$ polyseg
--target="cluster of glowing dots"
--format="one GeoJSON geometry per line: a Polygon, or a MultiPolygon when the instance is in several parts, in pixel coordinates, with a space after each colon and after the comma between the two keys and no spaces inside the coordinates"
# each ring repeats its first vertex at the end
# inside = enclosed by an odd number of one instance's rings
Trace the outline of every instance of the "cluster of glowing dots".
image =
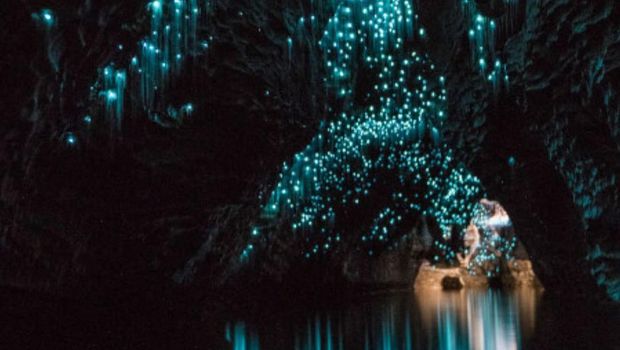
{"type": "MultiPolygon", "coordinates": [[[[193,112],[193,106],[190,102],[176,109],[166,105],[165,92],[170,89],[173,79],[178,77],[187,58],[201,54],[208,46],[208,42],[199,40],[198,35],[199,26],[209,7],[208,0],[201,3],[197,0],[153,0],[146,5],[150,18],[149,34],[138,43],[137,53],[130,58],[120,56],[119,61],[124,62],[129,59],[126,64],[111,63],[100,71],[99,80],[91,89],[96,92],[96,96],[103,100],[105,118],[114,130],[120,130],[128,99],[126,95],[139,96],[142,110],[149,112],[150,119],[160,117],[149,111],[158,110],[171,111],[167,115],[172,118],[185,116],[193,112]]],[[[85,124],[90,125],[93,121],[93,117],[88,115],[83,118],[85,124]]],[[[124,47],[120,43],[117,47],[119,52],[123,52],[124,47]]]]}
{"type": "MultiPolygon", "coordinates": [[[[480,181],[454,160],[449,149],[440,146],[440,130],[446,115],[445,77],[439,75],[426,55],[415,50],[416,42],[426,34],[423,28],[415,29],[412,1],[341,1],[329,22],[319,43],[325,54],[326,84],[342,101],[355,94],[359,73],[364,70],[366,80],[371,82],[370,91],[365,91],[368,105],[361,107],[346,103],[336,119],[325,126],[306,148],[295,156],[291,164],[284,164],[278,182],[263,209],[263,216],[276,219],[287,218],[297,239],[303,240],[303,255],[308,258],[328,252],[345,240],[352,241],[371,255],[378,249],[395,248],[407,228],[403,226],[406,219],[421,215],[434,217],[446,232],[451,225],[465,225],[481,192],[480,181]],[[347,214],[358,208],[369,210],[377,205],[377,191],[387,185],[391,192],[367,222],[359,227],[346,227],[346,223],[357,221],[347,214]]],[[[264,238],[259,229],[254,227],[248,244],[240,256],[245,259],[264,238]]]]}
{"type": "Polygon", "coordinates": [[[206,44],[199,41],[197,36],[200,15],[207,10],[199,7],[198,0],[155,0],[149,3],[147,7],[151,15],[151,26],[149,35],[139,42],[139,53],[130,60],[130,71],[139,77],[141,97],[145,108],[153,108],[157,97],[163,95],[169,87],[170,80],[180,73],[187,56],[196,55],[206,44]]]}
{"type": "MultiPolygon", "coordinates": [[[[199,26],[210,8],[210,0],[153,0],[146,5],[150,18],[149,34],[139,42],[136,55],[130,58],[123,54],[117,59],[124,64],[112,62],[99,71],[99,79],[91,88],[92,96],[103,101],[103,112],[106,122],[110,124],[112,131],[120,130],[128,99],[134,101],[125,95],[138,96],[142,110],[147,111],[150,118],[159,118],[159,114],[151,114],[152,110],[167,110],[169,119],[183,118],[193,113],[194,106],[189,102],[177,108],[166,106],[165,92],[170,89],[173,79],[178,77],[187,58],[202,54],[209,46],[208,40],[199,40],[198,36],[199,26]]],[[[51,9],[43,9],[32,15],[33,19],[42,24],[48,31],[55,26],[58,20],[51,9]]],[[[73,132],[63,138],[68,146],[75,146],[78,142],[78,136],[73,132]]],[[[85,126],[91,126],[94,121],[93,115],[87,114],[81,118],[85,126]]],[[[119,52],[123,53],[124,46],[120,44],[116,46],[119,52]]]]}
{"type": "MultiPolygon", "coordinates": [[[[472,62],[477,65],[479,70],[486,80],[490,82],[496,91],[502,86],[508,86],[509,79],[505,65],[497,55],[495,47],[499,21],[503,23],[510,21],[512,18],[505,18],[512,14],[504,14],[502,19],[493,19],[485,17],[478,9],[475,0],[462,0],[462,8],[465,18],[465,23],[468,29],[468,36],[470,44],[471,56],[472,62]]],[[[501,0],[509,7],[514,7],[518,0],[501,0]]]]}
{"type": "MultiPolygon", "coordinates": [[[[317,147],[311,147],[297,155],[292,166],[284,166],[281,179],[264,209],[265,216],[290,216],[295,237],[305,239],[305,257],[327,252],[341,242],[344,237],[359,240],[359,246],[372,255],[376,249],[395,248],[408,227],[402,225],[406,218],[422,216],[434,217],[445,231],[452,225],[463,227],[471,216],[476,201],[482,194],[479,180],[454,160],[449,150],[444,147],[426,146],[421,142],[414,142],[401,132],[402,123],[390,122],[377,136],[367,137],[365,131],[376,127],[362,121],[350,135],[338,135],[334,146],[318,138],[312,145],[329,148],[321,152],[317,147]],[[378,191],[384,190],[389,185],[390,193],[367,225],[347,230],[346,222],[355,222],[356,218],[348,216],[347,212],[356,212],[356,208],[367,208],[376,205],[378,191]],[[362,134],[366,142],[359,142],[362,134]]],[[[259,229],[253,229],[252,238],[260,237],[259,229]]],[[[247,255],[253,248],[252,244],[243,252],[247,255]]]]}
{"type": "MultiPolygon", "coordinates": [[[[291,228],[297,238],[303,240],[305,247],[301,254],[308,258],[314,255],[326,253],[346,239],[355,238],[357,244],[371,255],[378,249],[395,248],[406,229],[403,225],[405,219],[422,215],[435,218],[445,231],[452,225],[465,226],[477,200],[482,194],[479,180],[456,162],[449,149],[422,141],[425,135],[432,137],[438,129],[427,130],[425,123],[444,110],[443,77],[437,77],[435,84],[431,84],[420,74],[433,72],[427,60],[413,58],[409,72],[416,78],[406,80],[416,86],[411,87],[411,94],[398,99],[391,98],[398,90],[380,88],[370,92],[371,95],[379,95],[378,108],[372,105],[357,114],[342,113],[339,118],[327,125],[304,150],[295,156],[291,164],[284,164],[277,184],[263,210],[263,216],[275,218],[288,217],[292,223],[291,228]],[[365,227],[346,228],[345,223],[356,220],[346,215],[352,208],[366,208],[376,205],[376,191],[387,184],[392,192],[365,227]]],[[[253,228],[249,245],[242,251],[242,257],[248,256],[262,237],[258,228],[253,228]]]]}
{"type": "Polygon", "coordinates": [[[474,257],[469,263],[468,269],[471,274],[484,273],[488,277],[498,276],[501,272],[501,259],[508,261],[512,259],[517,243],[517,238],[515,234],[507,235],[499,235],[496,229],[499,226],[511,226],[510,219],[505,223],[496,224],[490,221],[490,213],[481,205],[477,205],[474,211],[472,220],[474,224],[478,229],[480,233],[480,244],[474,257]]]}
{"type": "Polygon", "coordinates": [[[116,130],[120,129],[123,113],[125,91],[127,80],[127,75],[125,70],[116,70],[113,66],[109,66],[103,69],[103,90],[100,94],[105,102],[105,112],[112,128],[116,130]]]}
{"type": "MultiPolygon", "coordinates": [[[[385,68],[384,74],[388,75],[399,71],[403,64],[402,60],[408,49],[414,37],[414,24],[415,16],[412,1],[404,0],[378,1],[365,1],[348,0],[340,2],[336,10],[335,15],[329,20],[319,43],[323,50],[328,75],[325,79],[327,85],[335,89],[340,97],[352,96],[355,82],[355,74],[359,72],[361,66],[380,70],[385,68]]],[[[424,29],[419,30],[420,35],[424,35],[424,29]]],[[[397,88],[396,85],[389,88],[397,88]]]]}

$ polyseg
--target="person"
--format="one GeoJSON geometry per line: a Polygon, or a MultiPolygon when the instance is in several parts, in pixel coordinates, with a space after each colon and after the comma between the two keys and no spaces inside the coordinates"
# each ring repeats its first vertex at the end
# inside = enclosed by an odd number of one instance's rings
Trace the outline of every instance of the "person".
{"type": "Polygon", "coordinates": [[[489,243],[491,247],[496,248],[496,243],[502,242],[502,238],[505,240],[509,240],[514,235],[514,231],[512,228],[512,223],[505,209],[496,201],[491,201],[487,199],[483,199],[479,202],[487,212],[486,228],[491,234],[491,236],[484,239],[490,239],[489,243]]]}
{"type": "Polygon", "coordinates": [[[457,259],[462,267],[467,267],[475,254],[480,244],[480,234],[478,229],[472,221],[468,226],[466,230],[464,238],[465,254],[457,253],[457,259]]]}

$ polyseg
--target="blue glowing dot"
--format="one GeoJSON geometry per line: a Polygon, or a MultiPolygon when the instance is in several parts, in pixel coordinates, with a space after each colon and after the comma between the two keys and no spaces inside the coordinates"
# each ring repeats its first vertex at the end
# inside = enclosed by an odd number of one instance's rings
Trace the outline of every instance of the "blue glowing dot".
{"type": "MultiPolygon", "coordinates": [[[[39,17],[43,22],[45,24],[48,26],[52,26],[54,23],[54,17],[53,12],[49,9],[44,9],[40,11],[39,17]]],[[[34,19],[38,16],[33,15],[34,19]]]]}
{"type": "Polygon", "coordinates": [[[73,146],[77,144],[77,138],[73,133],[69,132],[70,133],[67,133],[65,137],[65,141],[68,145],[73,146]]]}
{"type": "Polygon", "coordinates": [[[181,108],[184,110],[184,111],[190,114],[192,113],[194,109],[193,104],[189,103],[188,103],[186,104],[181,108]]]}
{"type": "Polygon", "coordinates": [[[92,117],[89,115],[87,115],[83,117],[83,119],[84,123],[89,124],[93,123],[92,122],[92,117]]]}
{"type": "Polygon", "coordinates": [[[106,98],[110,101],[115,101],[118,97],[117,93],[115,91],[109,90],[106,93],[106,98]]]}
{"type": "Polygon", "coordinates": [[[508,164],[510,167],[514,167],[516,166],[516,162],[517,162],[515,157],[514,156],[510,156],[508,159],[508,164]]]}

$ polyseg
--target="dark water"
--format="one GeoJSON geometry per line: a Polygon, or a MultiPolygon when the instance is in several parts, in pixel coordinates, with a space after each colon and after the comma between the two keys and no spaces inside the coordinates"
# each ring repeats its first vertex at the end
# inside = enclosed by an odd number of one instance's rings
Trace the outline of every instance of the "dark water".
{"type": "Polygon", "coordinates": [[[318,306],[299,299],[297,308],[257,302],[244,305],[212,298],[201,301],[188,298],[151,298],[139,293],[135,298],[89,303],[33,296],[18,292],[0,294],[0,349],[131,349],[274,350],[443,349],[465,350],[470,349],[620,349],[620,310],[607,304],[601,307],[588,306],[584,302],[541,293],[531,288],[513,291],[492,290],[447,292],[438,291],[390,293],[352,299],[327,300],[318,306]]]}
{"type": "Polygon", "coordinates": [[[541,292],[528,288],[514,291],[486,290],[465,290],[452,292],[432,291],[383,295],[374,297],[339,310],[321,311],[285,320],[267,322],[238,320],[229,322],[226,326],[225,335],[234,350],[285,349],[308,350],[367,349],[437,349],[446,350],[529,349],[536,326],[537,313],[541,292]]]}

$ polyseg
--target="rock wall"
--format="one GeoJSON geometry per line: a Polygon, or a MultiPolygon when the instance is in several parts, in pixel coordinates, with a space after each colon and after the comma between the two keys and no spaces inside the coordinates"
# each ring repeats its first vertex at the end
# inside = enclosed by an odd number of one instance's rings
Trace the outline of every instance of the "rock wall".
{"type": "MultiPolygon", "coordinates": [[[[279,165],[306,145],[326,117],[319,52],[312,38],[299,34],[298,18],[311,7],[309,1],[214,1],[212,20],[200,30],[212,37],[208,54],[179,79],[172,99],[194,101],[196,113],[187,123],[164,128],[150,121],[143,111],[132,112],[123,124],[122,137],[112,139],[106,128],[77,132],[78,146],[69,148],[63,138],[70,131],[81,129],[90,84],[121,41],[128,47],[139,39],[147,25],[141,2],[71,0],[54,6],[59,32],[48,39],[30,18],[49,2],[25,0],[0,12],[8,29],[0,33],[3,50],[13,54],[0,62],[5,83],[1,87],[5,118],[0,118],[0,267],[2,284],[63,293],[98,290],[103,285],[121,285],[139,289],[162,284],[185,285],[199,290],[225,283],[239,270],[238,258],[262,198],[274,184],[279,165]]],[[[576,291],[576,295],[595,295],[595,299],[620,299],[620,218],[618,175],[620,171],[620,22],[620,6],[613,0],[579,2],[564,0],[521,1],[513,28],[502,33],[497,48],[508,68],[510,87],[495,94],[470,60],[467,36],[457,0],[419,1],[420,20],[428,30],[428,51],[448,79],[449,117],[443,138],[483,181],[490,196],[505,205],[547,291],[576,291]]],[[[295,264],[293,242],[276,242],[268,249],[271,254],[257,275],[278,274],[295,264]]],[[[337,257],[336,265],[341,267],[345,258],[337,257]]]]}
{"type": "Polygon", "coordinates": [[[617,99],[614,92],[618,89],[619,24],[617,18],[620,8],[615,1],[578,3],[569,1],[527,1],[521,8],[520,29],[505,38],[501,53],[508,63],[510,87],[495,97],[481,89],[475,74],[458,58],[450,66],[453,128],[450,136],[452,143],[460,147],[472,168],[482,177],[492,197],[500,199],[511,214],[516,229],[533,258],[535,269],[547,289],[579,289],[584,295],[598,289],[618,301],[619,242],[619,187],[617,181],[620,168],[620,150],[618,146],[617,99]],[[478,103],[482,99],[488,103],[478,103]]]}
{"type": "Polygon", "coordinates": [[[178,78],[170,100],[192,101],[195,112],[187,123],[165,127],[150,120],[146,110],[127,111],[120,136],[111,134],[107,125],[94,114],[92,125],[85,129],[83,118],[89,111],[88,94],[100,68],[113,57],[129,59],[148,22],[142,2],[102,1],[75,1],[52,5],[41,1],[24,1],[2,11],[8,30],[2,31],[2,43],[11,54],[2,64],[2,73],[8,83],[1,87],[8,106],[2,119],[3,133],[0,141],[1,227],[0,259],[2,267],[2,284],[54,292],[99,289],[101,285],[130,284],[142,289],[145,285],[187,280],[200,269],[220,280],[229,276],[246,237],[238,233],[248,231],[247,220],[256,215],[261,193],[268,191],[280,163],[311,140],[323,112],[322,91],[315,62],[317,51],[303,41],[296,41],[290,58],[288,38],[295,35],[302,4],[289,2],[216,1],[212,6],[212,15],[199,31],[201,36],[210,40],[208,52],[178,78]],[[52,34],[48,34],[30,17],[47,6],[51,7],[56,23],[52,34]],[[64,137],[69,130],[77,136],[77,142],[69,146],[64,137]],[[117,52],[119,43],[124,45],[126,52],[117,52]]]}

